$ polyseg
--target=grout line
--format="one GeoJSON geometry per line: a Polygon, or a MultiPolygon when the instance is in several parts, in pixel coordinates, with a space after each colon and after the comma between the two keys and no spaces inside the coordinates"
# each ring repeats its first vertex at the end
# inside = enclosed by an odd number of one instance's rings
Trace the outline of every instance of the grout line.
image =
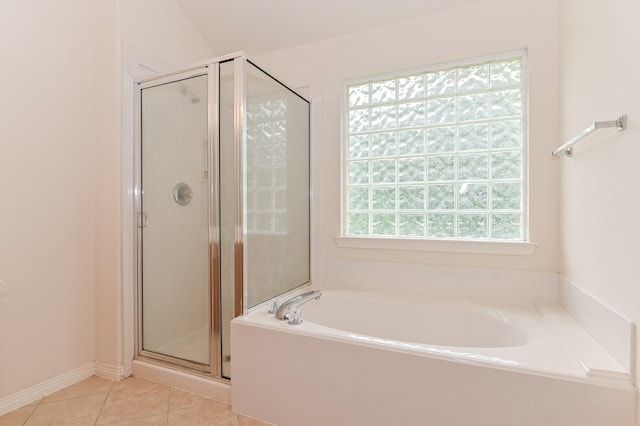
{"type": "Polygon", "coordinates": [[[97,416],[94,422],[94,426],[97,425],[98,421],[106,403],[106,402],[108,399],[112,390],[113,386],[115,382],[112,381],[110,384],[109,389],[101,406],[97,416]]]}
{"type": "Polygon", "coordinates": [[[70,401],[80,399],[91,397],[94,397],[102,395],[108,395],[109,391],[105,392],[91,393],[88,394],[73,396],[61,399],[54,400],[50,401],[42,401],[41,403],[46,405],[47,404],[52,404],[66,401],[70,401]]]}
{"type": "Polygon", "coordinates": [[[34,405],[36,405],[29,415],[24,421],[22,424],[23,426],[26,425],[26,424],[40,406],[44,398],[40,398],[36,404],[34,405]]]}
{"type": "Polygon", "coordinates": [[[170,407],[172,394],[173,392],[173,388],[169,386],[168,385],[169,391],[166,413],[165,420],[165,426],[168,426],[169,418],[170,407]]]}

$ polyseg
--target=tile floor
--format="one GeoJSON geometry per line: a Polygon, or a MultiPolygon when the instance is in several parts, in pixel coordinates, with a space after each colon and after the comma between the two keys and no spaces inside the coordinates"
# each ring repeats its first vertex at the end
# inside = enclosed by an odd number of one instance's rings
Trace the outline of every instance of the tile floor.
{"type": "Polygon", "coordinates": [[[266,426],[266,424],[232,412],[230,405],[208,398],[166,386],[131,377],[119,382],[113,382],[95,376],[50,395],[37,402],[0,417],[0,426],[72,425],[77,426],[111,425],[126,426],[222,425],[227,426],[266,426]]]}

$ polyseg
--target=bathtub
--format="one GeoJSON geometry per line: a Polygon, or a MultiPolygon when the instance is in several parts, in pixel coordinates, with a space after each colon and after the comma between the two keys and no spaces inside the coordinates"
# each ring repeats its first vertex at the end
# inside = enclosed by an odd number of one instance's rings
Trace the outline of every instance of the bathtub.
{"type": "Polygon", "coordinates": [[[628,374],[558,306],[499,305],[398,294],[324,290],[321,298],[301,306],[303,323],[295,326],[277,319],[264,307],[232,321],[232,357],[233,361],[232,404],[234,411],[281,426],[350,425],[564,425],[634,425],[635,393],[628,374]]]}

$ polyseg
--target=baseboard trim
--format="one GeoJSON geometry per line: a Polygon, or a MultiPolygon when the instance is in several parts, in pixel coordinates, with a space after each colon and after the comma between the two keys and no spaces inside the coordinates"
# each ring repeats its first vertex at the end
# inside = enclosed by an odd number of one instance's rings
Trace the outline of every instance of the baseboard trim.
{"type": "Polygon", "coordinates": [[[96,363],[91,362],[52,378],[10,395],[0,398],[0,416],[34,402],[44,397],[92,376],[96,373],[96,363]]]}
{"type": "Polygon", "coordinates": [[[121,366],[115,365],[107,364],[96,362],[95,365],[95,375],[100,377],[114,381],[119,381],[125,378],[124,370],[124,366],[120,365],[121,366]]]}

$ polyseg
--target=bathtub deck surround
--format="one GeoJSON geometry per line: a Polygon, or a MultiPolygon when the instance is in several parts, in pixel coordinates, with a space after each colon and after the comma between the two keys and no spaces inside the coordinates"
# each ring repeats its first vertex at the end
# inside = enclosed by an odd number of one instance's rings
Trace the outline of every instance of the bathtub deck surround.
{"type": "Polygon", "coordinates": [[[596,299],[563,276],[559,276],[558,285],[558,303],[592,336],[597,340],[626,371],[633,371],[635,360],[636,325],[632,322],[596,299]]]}
{"type": "Polygon", "coordinates": [[[635,391],[628,371],[573,318],[556,303],[523,304],[484,303],[402,294],[323,290],[323,298],[302,308],[303,324],[293,326],[278,320],[264,308],[232,321],[232,345],[234,356],[233,408],[238,412],[283,426],[299,424],[300,418],[305,418],[305,425],[336,424],[415,424],[480,425],[515,424],[527,426],[580,424],[585,426],[609,424],[632,426],[635,413],[635,391]],[[271,392],[272,383],[287,383],[282,392],[271,392]],[[321,422],[306,415],[315,410],[324,412],[321,422]],[[370,401],[386,401],[374,405],[370,401]]]}

